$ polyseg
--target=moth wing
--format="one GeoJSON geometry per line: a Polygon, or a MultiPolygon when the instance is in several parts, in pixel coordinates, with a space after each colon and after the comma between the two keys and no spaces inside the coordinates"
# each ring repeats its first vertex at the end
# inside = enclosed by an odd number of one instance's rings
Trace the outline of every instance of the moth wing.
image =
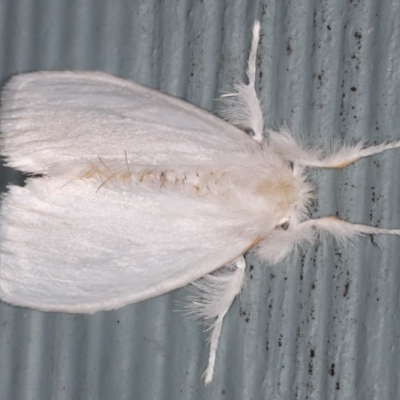
{"type": "Polygon", "coordinates": [[[100,158],[108,164],[125,162],[125,153],[132,164],[146,166],[169,165],[172,159],[175,166],[181,165],[202,166],[223,159],[225,155],[236,153],[239,158],[245,147],[256,148],[257,144],[243,132],[206,111],[181,100],[135,83],[100,72],[66,72],[38,72],[16,76],[6,86],[2,94],[1,127],[2,135],[0,139],[1,153],[6,156],[8,165],[26,172],[52,174],[63,166],[77,168],[78,162],[85,166],[100,158]]]}
{"type": "Polygon", "coordinates": [[[98,191],[92,180],[74,180],[65,186],[65,178],[44,178],[31,178],[25,187],[12,186],[4,199],[2,214],[0,260],[0,298],[14,305],[27,306],[46,311],[80,312],[84,313],[116,308],[162,294],[188,284],[230,262],[245,252],[254,242],[256,234],[247,229],[245,222],[230,214],[223,206],[199,199],[162,192],[138,187],[133,191],[117,192],[104,187],[98,191]]]}

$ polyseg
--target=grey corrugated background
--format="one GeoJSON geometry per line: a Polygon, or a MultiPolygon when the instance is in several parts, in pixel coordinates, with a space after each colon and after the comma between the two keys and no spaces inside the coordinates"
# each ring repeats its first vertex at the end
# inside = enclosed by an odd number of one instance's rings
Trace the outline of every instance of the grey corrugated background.
{"type": "MultiPolygon", "coordinates": [[[[208,351],[201,325],[177,314],[175,301],[184,299],[185,289],[115,311],[86,316],[39,312],[0,304],[0,400],[95,399],[247,399],[362,399],[391,400],[400,398],[400,260],[400,238],[390,237],[366,238],[353,247],[340,248],[332,244],[309,249],[304,256],[278,267],[266,268],[250,256],[247,283],[242,295],[229,312],[222,332],[214,381],[206,388],[199,377],[206,366],[208,351]]],[[[38,70],[84,69],[106,71],[159,89],[210,110],[216,110],[215,98],[235,80],[243,79],[253,20],[259,17],[262,27],[262,39],[258,59],[258,85],[268,126],[284,121],[313,142],[324,143],[339,137],[349,141],[367,138],[371,142],[400,137],[400,36],[400,2],[396,0],[279,0],[273,1],[213,0],[0,0],[0,77],[2,86],[13,74],[38,70]]],[[[316,171],[312,176],[318,187],[318,201],[312,211],[317,216],[337,213],[343,218],[384,227],[399,227],[400,159],[398,150],[357,163],[344,171],[316,171]]],[[[10,182],[18,182],[21,175],[3,167],[0,171],[1,190],[10,182]]]]}

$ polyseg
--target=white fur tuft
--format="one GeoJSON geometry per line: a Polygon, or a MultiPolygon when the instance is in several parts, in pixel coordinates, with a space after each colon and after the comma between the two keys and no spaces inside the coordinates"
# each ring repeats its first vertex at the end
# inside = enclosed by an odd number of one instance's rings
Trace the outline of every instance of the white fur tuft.
{"type": "Polygon", "coordinates": [[[203,375],[206,385],[212,380],[215,363],[216,352],[224,318],[236,296],[241,290],[244,283],[246,262],[242,256],[232,266],[220,269],[218,272],[208,275],[192,284],[192,290],[194,294],[188,298],[189,302],[186,307],[188,314],[203,319],[210,324],[209,329],[211,330],[210,341],[210,352],[208,365],[203,375]]]}
{"type": "Polygon", "coordinates": [[[233,125],[251,133],[256,141],[260,143],[263,141],[264,118],[260,102],[255,89],[256,58],[259,39],[260,26],[259,21],[255,21],[253,28],[253,36],[250,54],[249,56],[247,73],[249,81],[248,85],[241,83],[234,85],[233,92],[220,97],[223,102],[223,107],[219,113],[219,115],[233,125]]]}

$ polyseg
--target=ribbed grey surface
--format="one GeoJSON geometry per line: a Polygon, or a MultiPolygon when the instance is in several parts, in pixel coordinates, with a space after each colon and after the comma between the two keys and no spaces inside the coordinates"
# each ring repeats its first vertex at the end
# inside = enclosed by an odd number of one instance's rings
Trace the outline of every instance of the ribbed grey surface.
{"type": "MultiPolygon", "coordinates": [[[[249,255],[248,283],[226,318],[219,347],[214,381],[206,388],[200,378],[207,361],[208,349],[201,325],[174,312],[179,307],[174,302],[185,298],[186,289],[115,311],[86,316],[39,312],[0,304],[0,400],[94,399],[133,399],[137,400],[180,399],[362,399],[391,400],[400,398],[400,261],[400,237],[365,237],[355,247],[345,248],[331,244],[309,249],[304,256],[278,267],[266,268],[249,255]]],[[[400,79],[400,2],[396,0],[278,0],[274,1],[122,0],[0,0],[0,74],[2,86],[13,74],[38,70],[84,69],[106,71],[159,89],[210,110],[216,110],[215,97],[236,80],[243,80],[253,20],[261,19],[262,37],[258,60],[258,85],[268,126],[284,121],[312,142],[324,143],[340,138],[350,141],[366,139],[371,143],[400,137],[399,87],[400,79]]],[[[400,158],[397,150],[359,162],[343,171],[315,171],[312,178],[318,187],[318,200],[312,214],[319,216],[338,213],[342,218],[383,227],[400,227],[400,158]]],[[[2,167],[0,171],[0,185],[3,192],[7,183],[21,181],[18,173],[2,167]]]]}

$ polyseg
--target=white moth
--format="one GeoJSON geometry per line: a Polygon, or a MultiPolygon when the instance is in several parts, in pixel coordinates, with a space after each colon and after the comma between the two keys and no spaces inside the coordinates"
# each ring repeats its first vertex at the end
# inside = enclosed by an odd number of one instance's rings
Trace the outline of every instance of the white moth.
{"type": "Polygon", "coordinates": [[[223,115],[228,122],[185,102],[140,85],[99,72],[39,72],[15,76],[5,87],[2,98],[1,123],[1,155],[5,157],[8,165],[29,174],[41,175],[29,178],[25,187],[11,186],[2,203],[0,237],[0,298],[9,303],[45,311],[84,313],[113,309],[154,297],[192,283],[196,292],[189,305],[190,311],[211,323],[210,359],[204,375],[206,384],[212,380],[217,347],[224,317],[243,285],[246,263],[243,255],[252,249],[261,260],[273,265],[281,261],[297,247],[314,243],[323,232],[343,243],[361,234],[400,234],[400,230],[383,229],[349,223],[334,217],[310,219],[308,210],[314,189],[307,181],[306,168],[342,168],[362,158],[400,146],[400,141],[365,148],[362,144],[344,146],[332,153],[302,147],[285,127],[277,131],[264,130],[262,110],[255,89],[256,56],[260,27],[257,21],[253,29],[253,37],[248,65],[249,85],[238,84],[233,94],[224,97],[228,106],[223,115]]]}

